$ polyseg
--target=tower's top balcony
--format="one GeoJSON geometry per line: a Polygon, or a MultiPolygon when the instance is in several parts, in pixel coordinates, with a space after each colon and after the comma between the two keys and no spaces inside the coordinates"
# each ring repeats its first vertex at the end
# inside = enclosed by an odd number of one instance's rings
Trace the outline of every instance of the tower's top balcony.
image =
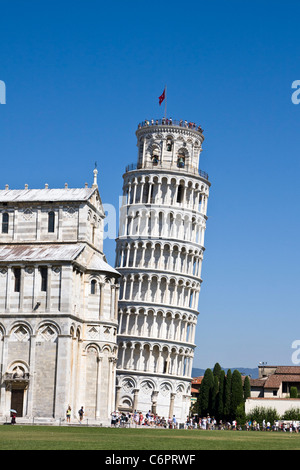
{"type": "Polygon", "coordinates": [[[199,170],[200,156],[204,139],[202,127],[192,122],[181,120],[174,120],[170,118],[146,120],[140,123],[136,132],[137,140],[138,154],[137,165],[129,166],[126,168],[126,172],[134,169],[143,170],[141,169],[165,170],[196,175],[208,180],[208,175],[204,172],[199,170]]]}
{"type": "Polygon", "coordinates": [[[145,162],[143,166],[137,163],[128,164],[125,168],[125,173],[142,169],[159,170],[168,170],[172,171],[181,172],[182,174],[187,173],[197,176],[199,176],[204,179],[208,182],[209,178],[208,174],[204,171],[200,169],[188,167],[184,168],[184,166],[177,164],[159,164],[155,162],[145,162]]]}
{"type": "Polygon", "coordinates": [[[165,118],[161,119],[156,119],[146,120],[138,124],[138,129],[141,129],[145,127],[154,126],[174,126],[183,128],[195,131],[203,135],[204,131],[202,127],[193,122],[184,120],[178,120],[170,118],[165,118]]]}

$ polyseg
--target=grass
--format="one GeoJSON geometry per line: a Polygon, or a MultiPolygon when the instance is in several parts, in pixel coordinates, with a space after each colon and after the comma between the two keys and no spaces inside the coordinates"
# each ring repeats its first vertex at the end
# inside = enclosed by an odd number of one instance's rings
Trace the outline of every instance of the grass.
{"type": "Polygon", "coordinates": [[[113,451],[124,450],[131,451],[145,450],[158,451],[162,450],[177,451],[218,450],[300,450],[300,434],[279,432],[225,431],[181,430],[149,429],[118,429],[91,427],[65,427],[43,426],[27,426],[17,425],[15,426],[0,426],[0,450],[109,450],[113,451]]]}

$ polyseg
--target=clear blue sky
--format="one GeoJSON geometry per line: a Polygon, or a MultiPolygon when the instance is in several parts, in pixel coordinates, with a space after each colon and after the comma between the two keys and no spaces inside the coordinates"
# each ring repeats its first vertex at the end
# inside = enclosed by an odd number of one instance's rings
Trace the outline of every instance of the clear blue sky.
{"type": "MultiPolygon", "coordinates": [[[[136,161],[137,153],[135,131],[139,120],[163,117],[164,108],[158,106],[158,97],[167,83],[168,115],[174,119],[187,119],[201,124],[205,131],[204,150],[201,155],[201,168],[209,174],[212,185],[209,203],[205,254],[202,274],[203,282],[200,298],[194,367],[213,367],[216,361],[224,367],[256,367],[259,361],[283,365],[291,365],[292,341],[300,339],[299,304],[300,257],[299,252],[299,201],[300,105],[291,104],[292,82],[300,78],[300,5],[298,1],[259,0],[209,0],[160,2],[68,0],[0,1],[0,80],[6,81],[7,105],[0,105],[0,148],[1,162],[0,187],[23,188],[26,182],[31,188],[64,186],[67,181],[70,187],[82,187],[86,181],[91,185],[94,162],[98,162],[100,191],[103,203],[117,205],[122,186],[122,175],[126,165],[136,161]]],[[[105,242],[106,257],[113,266],[115,243],[111,240],[105,242]]]]}

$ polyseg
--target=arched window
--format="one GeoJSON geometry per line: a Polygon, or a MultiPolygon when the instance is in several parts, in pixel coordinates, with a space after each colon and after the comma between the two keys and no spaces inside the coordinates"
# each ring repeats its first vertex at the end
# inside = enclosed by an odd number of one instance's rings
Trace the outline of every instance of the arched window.
{"type": "Polygon", "coordinates": [[[41,281],[41,291],[43,292],[47,292],[48,274],[48,268],[46,267],[40,267],[41,281]]]}
{"type": "Polygon", "coordinates": [[[182,201],[184,189],[184,186],[181,182],[178,186],[177,195],[177,203],[181,203],[182,201]]]}
{"type": "Polygon", "coordinates": [[[48,214],[48,233],[54,233],[55,229],[55,213],[52,211],[51,210],[48,214]]]}
{"type": "Polygon", "coordinates": [[[9,214],[7,213],[3,213],[2,218],[2,233],[7,234],[8,234],[9,224],[9,214]]]}
{"type": "Polygon", "coordinates": [[[172,151],[172,140],[169,138],[168,138],[166,143],[166,147],[167,151],[172,151]]]}
{"type": "Polygon", "coordinates": [[[91,282],[91,289],[90,293],[93,295],[97,294],[96,293],[96,287],[97,281],[93,279],[91,282]]]}
{"type": "Polygon", "coordinates": [[[14,268],[13,273],[14,271],[14,292],[20,292],[21,286],[21,268],[14,268]]]}

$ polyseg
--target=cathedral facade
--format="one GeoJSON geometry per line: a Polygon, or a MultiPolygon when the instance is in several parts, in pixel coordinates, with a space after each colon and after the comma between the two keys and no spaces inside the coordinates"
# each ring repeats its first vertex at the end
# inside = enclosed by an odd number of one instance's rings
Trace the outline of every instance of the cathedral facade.
{"type": "Polygon", "coordinates": [[[115,379],[116,375],[119,273],[107,264],[103,251],[103,226],[104,214],[97,184],[97,170],[95,170],[93,187],[53,189],[38,189],[11,190],[7,187],[0,192],[0,419],[10,415],[10,409],[16,409],[18,418],[39,419],[60,419],[65,417],[67,408],[71,407],[71,418],[77,420],[78,410],[83,406],[85,419],[95,422],[107,423],[115,406],[115,379]]]}

